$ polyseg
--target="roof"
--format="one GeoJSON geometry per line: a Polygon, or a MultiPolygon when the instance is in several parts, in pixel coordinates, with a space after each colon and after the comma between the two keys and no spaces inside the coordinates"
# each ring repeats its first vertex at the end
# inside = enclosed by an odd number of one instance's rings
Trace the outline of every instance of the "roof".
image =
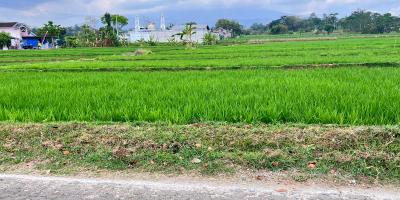
{"type": "Polygon", "coordinates": [[[0,22],[0,28],[4,28],[13,27],[17,24],[19,23],[16,22],[0,22]]]}
{"type": "MultiPolygon", "coordinates": [[[[209,30],[210,29],[208,25],[204,24],[195,24],[192,26],[199,30],[200,29],[205,29],[209,30]]],[[[170,29],[175,30],[183,30],[185,27],[185,25],[176,25],[178,26],[174,26],[170,29]]]]}

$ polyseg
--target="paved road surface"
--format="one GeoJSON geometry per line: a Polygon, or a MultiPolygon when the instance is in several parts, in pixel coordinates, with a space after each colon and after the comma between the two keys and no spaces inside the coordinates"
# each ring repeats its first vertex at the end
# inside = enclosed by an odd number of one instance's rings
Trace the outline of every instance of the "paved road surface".
{"type": "Polygon", "coordinates": [[[247,199],[270,199],[274,200],[287,199],[319,199],[323,200],[344,199],[400,199],[400,191],[387,191],[347,188],[336,189],[328,188],[307,187],[301,188],[280,188],[276,186],[255,185],[232,183],[227,184],[200,182],[192,182],[156,181],[148,181],[88,179],[72,178],[50,177],[0,174],[0,199],[20,200],[53,199],[71,200],[84,199],[108,200],[115,199],[125,199],[156,200],[161,199],[192,199],[196,200],[219,199],[236,199],[240,200],[247,199]]]}

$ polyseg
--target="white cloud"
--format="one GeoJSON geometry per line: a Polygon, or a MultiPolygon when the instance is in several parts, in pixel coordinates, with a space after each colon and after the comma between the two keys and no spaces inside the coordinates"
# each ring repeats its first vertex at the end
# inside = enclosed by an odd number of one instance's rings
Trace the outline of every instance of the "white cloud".
{"type": "MultiPolygon", "coordinates": [[[[70,25],[81,23],[86,16],[99,16],[105,12],[119,13],[132,16],[137,14],[144,15],[150,13],[159,13],[164,11],[195,10],[204,10],[202,16],[196,16],[200,18],[208,15],[207,11],[217,12],[216,10],[232,9],[236,11],[235,15],[240,19],[242,7],[253,7],[257,10],[264,9],[267,11],[274,11],[297,15],[305,15],[314,12],[318,13],[333,12],[338,12],[343,14],[347,14],[351,11],[359,8],[363,9],[376,10],[382,12],[400,13],[400,7],[397,0],[300,0],[40,0],[42,3],[35,3],[30,0],[18,0],[18,7],[8,0],[0,0],[0,21],[24,21],[31,24],[38,25],[44,23],[48,20],[53,20],[57,22],[70,25]],[[24,2],[29,5],[22,9],[19,7],[24,6],[24,2]]],[[[264,15],[269,13],[261,13],[258,15],[264,15]]]]}

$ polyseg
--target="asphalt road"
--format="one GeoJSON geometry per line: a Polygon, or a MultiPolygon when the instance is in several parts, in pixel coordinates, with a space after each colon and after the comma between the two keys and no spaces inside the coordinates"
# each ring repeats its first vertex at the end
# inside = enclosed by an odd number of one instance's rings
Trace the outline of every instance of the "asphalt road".
{"type": "Polygon", "coordinates": [[[319,199],[323,200],[344,199],[400,199],[400,191],[382,191],[375,189],[366,189],[344,188],[339,189],[313,187],[295,188],[279,188],[276,186],[254,185],[235,183],[223,184],[219,183],[197,182],[178,182],[170,180],[156,181],[122,180],[88,179],[52,177],[0,174],[0,199],[20,200],[33,200],[52,199],[56,200],[60,199],[64,200],[93,199],[99,200],[124,199],[156,200],[160,199],[192,199],[196,200],[219,199],[241,199],[269,199],[273,200],[288,199],[319,199]]]}

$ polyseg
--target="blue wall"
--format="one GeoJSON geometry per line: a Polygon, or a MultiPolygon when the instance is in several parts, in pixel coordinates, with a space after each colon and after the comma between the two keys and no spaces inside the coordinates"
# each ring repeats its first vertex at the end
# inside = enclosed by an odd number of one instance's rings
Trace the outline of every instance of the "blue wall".
{"type": "Polygon", "coordinates": [[[21,46],[25,47],[29,47],[31,46],[33,48],[38,48],[39,39],[37,38],[23,38],[23,45],[21,46]]]}

